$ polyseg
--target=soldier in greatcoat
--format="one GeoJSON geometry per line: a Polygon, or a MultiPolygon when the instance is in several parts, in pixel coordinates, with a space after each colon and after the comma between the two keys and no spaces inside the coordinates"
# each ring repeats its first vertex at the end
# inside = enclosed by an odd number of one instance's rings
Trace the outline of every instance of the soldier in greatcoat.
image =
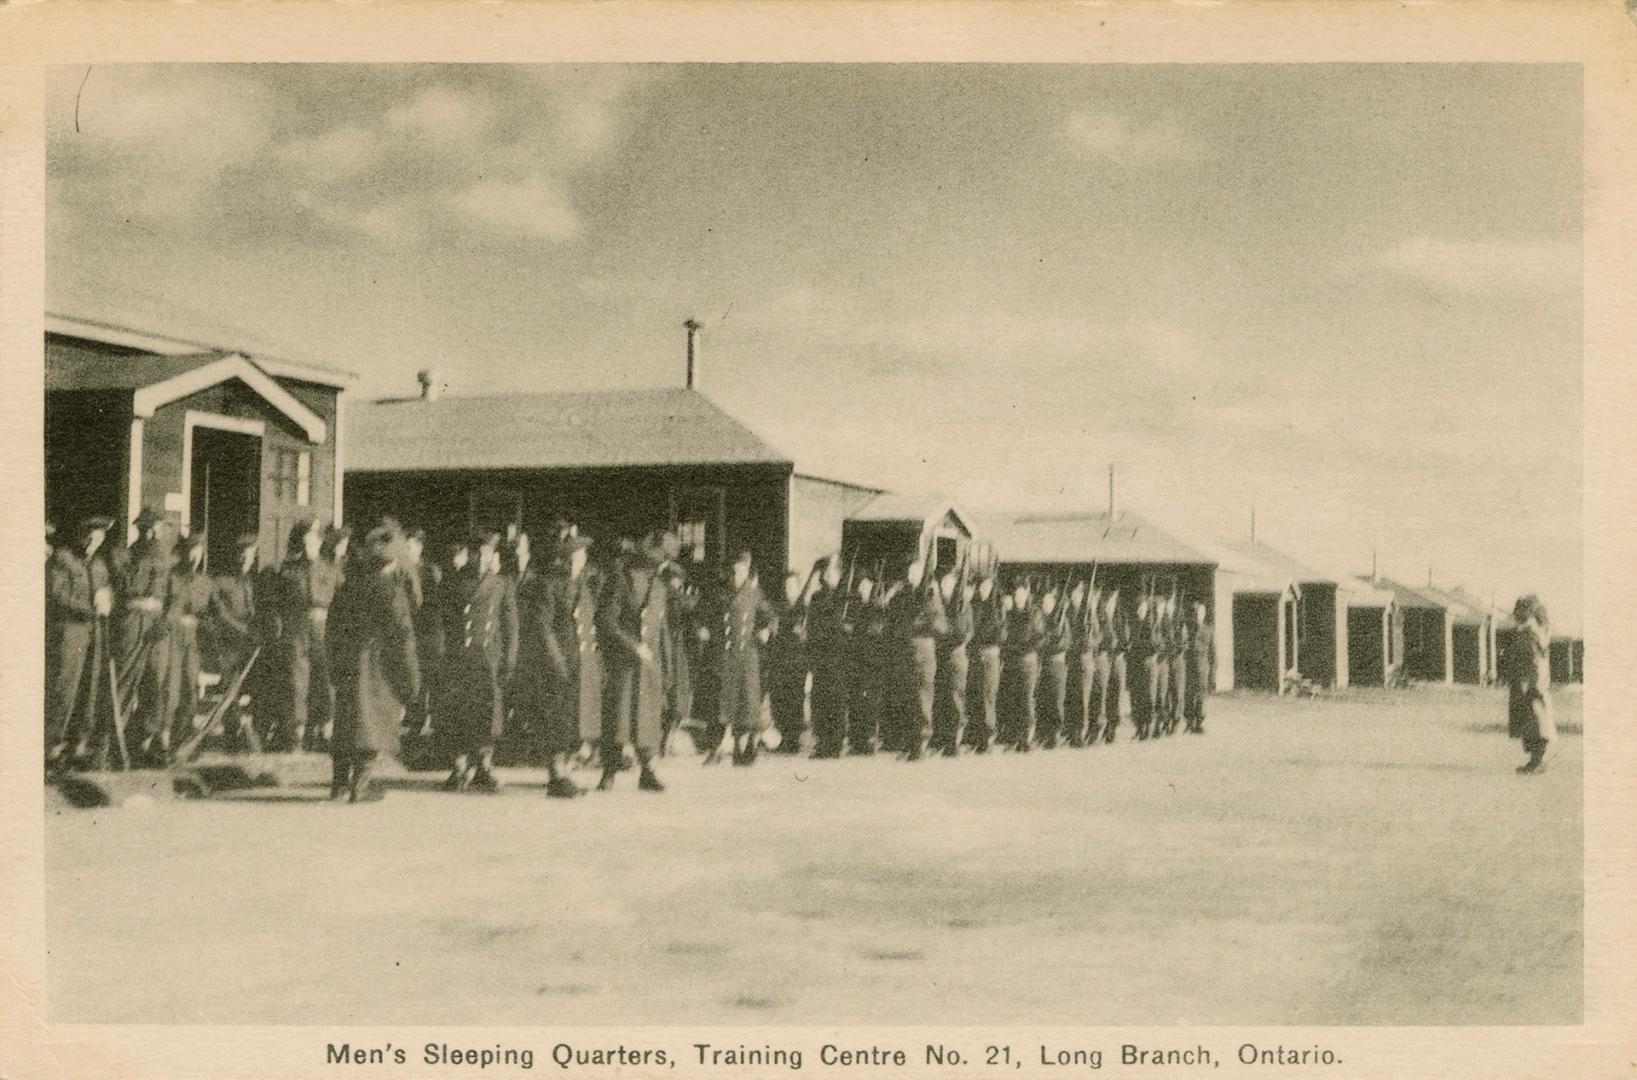
{"type": "Polygon", "coordinates": [[[1159,631],[1157,613],[1153,600],[1146,596],[1138,602],[1130,645],[1127,649],[1128,667],[1132,677],[1132,715],[1136,740],[1147,740],[1150,736],[1159,686],[1159,631]]]}
{"type": "Polygon", "coordinates": [[[199,677],[203,668],[199,627],[211,606],[214,590],[213,583],[205,572],[206,541],[203,532],[195,532],[183,542],[172,570],[166,616],[169,626],[167,637],[170,653],[168,662],[162,725],[157,735],[143,750],[158,763],[168,764],[171,760],[174,732],[184,739],[191,733],[199,702],[199,677]]]}
{"type": "Polygon", "coordinates": [[[992,742],[999,733],[999,694],[1002,678],[1002,647],[1005,639],[1006,613],[992,573],[985,573],[978,582],[971,606],[973,626],[969,654],[978,677],[972,681],[973,692],[970,711],[973,721],[970,726],[969,742],[977,753],[988,753],[992,742]]]}
{"type": "Polygon", "coordinates": [[[510,683],[518,657],[518,616],[512,593],[500,573],[499,534],[489,531],[473,538],[468,546],[469,558],[461,568],[447,577],[441,598],[445,659],[440,685],[437,722],[444,743],[453,758],[451,772],[445,783],[445,790],[495,792],[500,785],[493,769],[495,747],[505,722],[503,688],[510,683]]]}
{"type": "Polygon", "coordinates": [[[432,707],[433,685],[443,662],[443,622],[440,616],[439,597],[443,580],[442,568],[425,554],[426,533],[422,528],[409,530],[405,537],[406,569],[410,584],[418,667],[422,674],[420,693],[406,708],[406,732],[418,743],[430,734],[433,726],[432,707]]]}
{"type": "Polygon", "coordinates": [[[1120,601],[1120,590],[1115,588],[1102,600],[1101,608],[1102,653],[1099,659],[1099,665],[1106,663],[1107,667],[1103,698],[1103,743],[1113,743],[1120,724],[1132,718],[1132,696],[1130,686],[1130,652],[1132,641],[1132,624],[1120,601]]]}
{"type": "Polygon", "coordinates": [[[227,707],[232,720],[223,727],[247,743],[244,730],[255,723],[253,710],[259,711],[270,695],[266,691],[276,681],[268,675],[276,669],[276,657],[270,653],[282,636],[281,580],[274,571],[262,569],[259,560],[259,535],[248,531],[235,538],[236,563],[232,572],[214,577],[204,635],[213,670],[221,677],[224,688],[249,666],[245,679],[241,680],[238,700],[227,707]]]}
{"type": "Polygon", "coordinates": [[[769,642],[775,623],[774,613],[754,576],[751,551],[740,551],[732,563],[730,584],[717,606],[719,617],[715,637],[720,709],[719,729],[732,733],[734,765],[748,765],[754,763],[764,722],[762,709],[763,691],[761,648],[769,642]]]}
{"type": "Polygon", "coordinates": [[[136,538],[129,548],[110,551],[110,572],[120,611],[117,639],[120,698],[133,704],[132,725],[143,746],[155,745],[168,725],[165,708],[170,648],[167,640],[171,626],[165,615],[169,597],[174,535],[159,515],[144,506],[134,521],[136,538]]]}
{"type": "Polygon", "coordinates": [[[666,706],[659,752],[662,757],[668,753],[675,731],[692,723],[695,699],[696,659],[700,645],[696,635],[700,591],[695,582],[697,567],[681,559],[681,540],[674,532],[666,531],[660,540],[664,559],[660,573],[668,589],[665,647],[661,665],[666,677],[666,706]]]}
{"type": "Polygon", "coordinates": [[[568,775],[569,762],[582,746],[601,743],[604,675],[597,623],[596,599],[586,573],[588,540],[575,533],[561,537],[555,559],[538,587],[525,590],[520,596],[520,674],[541,680],[537,700],[542,710],[536,722],[546,755],[548,773],[547,796],[570,799],[585,792],[568,775]]]}
{"type": "Polygon", "coordinates": [[[1066,709],[1068,669],[1068,655],[1072,642],[1072,629],[1060,590],[1054,586],[1046,590],[1041,600],[1041,615],[1045,629],[1040,648],[1040,677],[1037,693],[1037,710],[1039,726],[1037,741],[1043,749],[1054,749],[1067,727],[1066,709]]]}
{"type": "Polygon", "coordinates": [[[663,663],[670,591],[660,574],[665,558],[660,538],[651,534],[640,551],[625,553],[608,574],[597,613],[599,640],[604,647],[607,681],[602,732],[603,771],[597,789],[610,790],[623,764],[625,747],[633,744],[640,768],[639,790],[658,792],[665,790],[652,767],[661,736],[665,705],[665,677],[663,663]]]}
{"type": "Polygon", "coordinates": [[[99,736],[98,719],[107,708],[108,624],[114,601],[109,572],[101,550],[112,523],[107,517],[90,517],[81,522],[73,540],[56,547],[46,568],[46,745],[48,766],[66,765],[87,753],[93,739],[99,736]]]}
{"type": "Polygon", "coordinates": [[[823,759],[839,757],[843,751],[847,727],[848,680],[847,672],[850,631],[850,591],[843,582],[840,557],[832,555],[823,562],[822,587],[810,598],[808,614],[808,654],[812,677],[810,713],[814,739],[813,757],[823,759]]]}
{"type": "Polygon", "coordinates": [[[1070,744],[1076,746],[1095,745],[1100,733],[1103,686],[1107,674],[1100,669],[1101,631],[1098,610],[1098,593],[1093,587],[1083,582],[1076,585],[1071,595],[1070,614],[1073,693],[1071,697],[1070,744]]]}
{"type": "Polygon", "coordinates": [[[972,605],[976,588],[963,574],[950,570],[939,579],[939,593],[947,612],[948,634],[939,642],[936,660],[936,686],[933,736],[929,748],[948,757],[957,756],[966,732],[969,671],[969,646],[975,632],[972,605]]]}
{"type": "Polygon", "coordinates": [[[1504,665],[1509,688],[1508,705],[1508,737],[1520,739],[1529,758],[1516,772],[1528,775],[1543,771],[1550,744],[1558,736],[1550,696],[1550,629],[1546,608],[1535,595],[1520,597],[1514,607],[1514,620],[1520,624],[1519,632],[1511,636],[1504,665]]]}
{"type": "Polygon", "coordinates": [[[774,610],[774,632],[767,645],[768,697],[773,723],[781,737],[776,752],[782,754],[800,754],[806,724],[805,713],[808,674],[810,669],[809,648],[810,603],[819,572],[816,566],[805,582],[795,569],[786,573],[783,596],[774,610]]]}
{"type": "MultiPolygon", "coordinates": [[[[537,728],[543,712],[543,703],[538,699],[544,688],[540,671],[529,672],[521,656],[530,643],[524,640],[520,614],[527,603],[538,603],[536,595],[544,585],[546,570],[533,557],[531,537],[519,527],[511,535],[502,552],[502,580],[509,594],[509,602],[519,613],[519,665],[512,678],[502,689],[506,722],[505,738],[508,745],[526,753],[544,747],[543,735],[537,728]]],[[[535,642],[533,652],[537,658],[541,655],[540,644],[535,642]]]]}
{"type": "Polygon", "coordinates": [[[1040,651],[1047,629],[1039,607],[1034,603],[1029,583],[1020,580],[1014,586],[1010,607],[1006,610],[1003,646],[1002,699],[1005,711],[1002,715],[1000,740],[1018,752],[1027,752],[1031,747],[1036,725],[1036,695],[1040,677],[1040,651]]]}
{"type": "Polygon", "coordinates": [[[325,531],[316,520],[302,520],[292,527],[281,572],[280,622],[282,635],[279,648],[284,678],[284,714],[280,740],[285,751],[300,752],[311,741],[316,744],[331,725],[334,696],[330,675],[326,642],[329,610],[340,580],[337,565],[323,554],[325,531]]]}
{"type": "Polygon", "coordinates": [[[1193,605],[1193,623],[1188,643],[1187,666],[1189,670],[1184,707],[1186,730],[1191,733],[1202,734],[1205,717],[1205,699],[1214,680],[1215,652],[1214,628],[1209,619],[1206,604],[1197,600],[1193,605]]]}
{"type": "Polygon", "coordinates": [[[332,769],[331,799],[346,797],[353,803],[376,801],[383,797],[379,786],[369,780],[379,756],[397,754],[405,706],[420,695],[420,674],[414,637],[411,578],[405,560],[402,531],[394,520],[386,517],[364,535],[362,549],[350,560],[349,571],[335,595],[327,642],[336,690],[335,723],[331,739],[332,769]]]}

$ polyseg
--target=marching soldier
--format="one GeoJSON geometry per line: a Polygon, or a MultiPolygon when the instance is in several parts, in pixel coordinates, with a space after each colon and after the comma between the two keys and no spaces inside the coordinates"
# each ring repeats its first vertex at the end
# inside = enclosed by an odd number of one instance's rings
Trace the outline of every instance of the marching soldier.
{"type": "Polygon", "coordinates": [[[1061,602],[1059,589],[1054,587],[1046,591],[1041,602],[1041,614],[1045,629],[1041,646],[1041,675],[1038,687],[1039,743],[1043,749],[1055,749],[1060,734],[1066,730],[1066,700],[1068,669],[1067,656],[1072,643],[1072,630],[1065,607],[1061,602]]]}
{"type": "Polygon", "coordinates": [[[453,756],[452,772],[444,784],[445,790],[495,792],[500,788],[492,766],[495,745],[504,728],[503,688],[511,682],[518,656],[518,617],[513,595],[499,573],[498,533],[490,532],[474,537],[467,548],[469,559],[446,580],[442,606],[446,658],[438,708],[438,720],[453,756]]]}
{"type": "Polygon", "coordinates": [[[237,562],[233,572],[213,579],[206,638],[214,645],[215,668],[226,687],[257,656],[256,666],[241,685],[239,700],[231,705],[238,720],[232,728],[243,741],[249,742],[243,731],[255,721],[246,710],[263,695],[259,690],[270,681],[256,674],[267,671],[267,650],[281,638],[277,577],[259,567],[259,535],[247,532],[236,538],[237,562]]]}
{"type": "Polygon", "coordinates": [[[907,564],[905,580],[891,603],[888,616],[897,655],[897,700],[896,749],[913,762],[924,755],[926,741],[933,728],[939,642],[948,636],[950,627],[945,608],[935,583],[926,580],[927,564],[918,559],[907,564]]]}
{"type": "Polygon", "coordinates": [[[795,569],[787,572],[783,599],[774,612],[773,633],[768,646],[768,694],[774,727],[779,731],[780,739],[777,754],[800,754],[805,725],[804,710],[809,663],[809,604],[818,572],[816,566],[805,583],[795,569]]]}
{"type": "Polygon", "coordinates": [[[669,592],[658,572],[666,559],[659,538],[651,536],[640,553],[630,553],[614,567],[606,583],[606,599],[598,607],[599,640],[607,646],[608,705],[604,713],[602,746],[603,770],[597,789],[611,790],[623,761],[624,746],[634,744],[641,771],[638,788],[645,791],[661,792],[665,789],[653,771],[652,762],[661,736],[666,694],[662,664],[669,592]]]}
{"type": "Polygon", "coordinates": [[[1131,622],[1120,604],[1120,590],[1116,588],[1108,593],[1101,606],[1101,624],[1103,655],[1106,659],[1108,671],[1104,685],[1103,704],[1103,742],[1114,743],[1117,729],[1123,721],[1130,721],[1132,717],[1132,697],[1130,689],[1129,652],[1132,640],[1131,622]]]}
{"type": "Polygon", "coordinates": [[[966,736],[969,671],[969,647],[974,635],[973,604],[975,589],[964,573],[945,572],[939,582],[940,595],[948,613],[948,633],[939,643],[937,657],[937,688],[932,748],[947,757],[957,756],[966,736]]]}
{"type": "Polygon", "coordinates": [[[1554,713],[1549,695],[1550,679],[1550,630],[1547,609],[1533,594],[1518,598],[1512,615],[1521,628],[1510,640],[1505,665],[1509,689],[1508,704],[1508,736],[1520,739],[1529,757],[1516,771],[1520,774],[1531,775],[1544,771],[1546,754],[1557,735],[1554,713]]]}
{"type": "Polygon", "coordinates": [[[420,696],[420,674],[415,643],[410,574],[401,530],[394,519],[384,518],[364,535],[363,550],[353,559],[349,573],[336,592],[327,643],[331,651],[336,690],[335,724],[331,741],[332,767],[331,799],[346,797],[353,803],[378,801],[384,794],[370,779],[378,756],[396,754],[406,705],[420,696]]]}
{"type": "MultiPolygon", "coordinates": [[[[539,696],[542,691],[541,675],[537,669],[531,676],[525,659],[512,680],[502,687],[504,712],[507,718],[505,736],[508,746],[523,749],[543,746],[544,742],[536,728],[543,709],[539,696]]],[[[543,587],[545,576],[533,558],[529,534],[519,527],[512,535],[502,554],[502,578],[512,606],[520,612],[528,602],[538,603],[538,598],[528,596],[543,587]]],[[[532,652],[537,659],[541,656],[543,646],[537,641],[532,652]]],[[[522,641],[520,624],[519,650],[521,656],[528,643],[522,641]]]]}
{"type": "Polygon", "coordinates": [[[145,747],[157,744],[167,726],[165,705],[170,649],[167,639],[170,627],[164,613],[168,602],[173,548],[170,535],[157,514],[144,506],[133,523],[138,537],[128,549],[111,551],[113,584],[122,609],[118,638],[118,665],[121,699],[135,701],[134,717],[145,747]]]}
{"type": "Polygon", "coordinates": [[[874,579],[866,573],[858,578],[856,595],[850,601],[853,625],[847,666],[851,682],[848,710],[848,754],[853,755],[870,755],[875,753],[882,720],[882,656],[886,630],[885,612],[876,595],[874,579]]]}
{"type": "Polygon", "coordinates": [[[557,556],[539,588],[526,589],[520,596],[521,641],[520,666],[527,680],[534,671],[542,681],[537,701],[543,713],[536,719],[547,757],[547,796],[568,799],[585,793],[567,774],[570,760],[583,745],[600,743],[602,732],[603,665],[598,636],[596,600],[586,574],[588,539],[569,532],[559,540],[557,556]]]}
{"type": "Polygon", "coordinates": [[[814,738],[813,757],[823,759],[840,757],[847,733],[848,685],[847,668],[851,629],[849,623],[852,592],[843,582],[839,554],[825,559],[822,574],[823,587],[810,599],[808,618],[809,642],[808,656],[812,672],[811,715],[814,738]]]}
{"type": "Polygon", "coordinates": [[[1197,600],[1193,605],[1193,626],[1188,640],[1187,661],[1189,675],[1184,705],[1185,729],[1190,733],[1202,734],[1205,716],[1205,699],[1214,678],[1215,651],[1214,628],[1209,620],[1206,604],[1197,600]]]}
{"type": "Polygon", "coordinates": [[[760,732],[764,726],[761,709],[763,696],[760,662],[761,647],[769,642],[774,626],[774,614],[752,573],[752,554],[742,550],[733,561],[730,590],[721,604],[717,658],[720,701],[720,729],[732,731],[734,765],[749,765],[755,761],[760,732]]]}
{"type": "Polygon", "coordinates": [[[698,669],[695,660],[698,644],[694,632],[700,592],[691,582],[687,567],[682,563],[680,538],[671,530],[662,536],[662,549],[665,560],[661,568],[661,575],[668,588],[665,650],[661,664],[666,678],[666,705],[659,751],[660,756],[667,755],[675,731],[692,721],[695,674],[698,669]]]}
{"type": "Polygon", "coordinates": [[[316,722],[319,731],[327,733],[331,727],[334,693],[330,678],[326,640],[329,609],[341,577],[335,564],[323,554],[325,534],[318,522],[309,519],[298,522],[291,530],[286,556],[280,571],[283,590],[281,619],[283,656],[288,709],[282,734],[283,747],[292,753],[303,749],[316,722]]]}
{"type": "Polygon", "coordinates": [[[46,571],[46,744],[48,766],[68,765],[73,758],[83,758],[94,738],[105,737],[97,726],[107,688],[104,682],[109,661],[108,620],[113,608],[113,592],[101,549],[113,521],[105,517],[89,517],[80,523],[74,542],[56,547],[46,571]]]}
{"type": "Polygon", "coordinates": [[[977,753],[988,753],[993,739],[998,735],[998,697],[1003,669],[1001,652],[1005,636],[1006,620],[1001,597],[996,593],[994,574],[986,573],[979,581],[971,604],[972,622],[972,636],[970,652],[979,676],[973,687],[972,715],[977,719],[971,726],[969,740],[977,753]]]}
{"type": "Polygon", "coordinates": [[[1021,579],[1015,585],[1005,617],[1002,676],[1006,713],[1001,719],[1003,729],[1000,740],[1018,752],[1028,752],[1033,741],[1036,722],[1036,694],[1040,677],[1039,650],[1046,636],[1046,627],[1039,610],[1033,603],[1029,584],[1021,579]]]}
{"type": "Polygon", "coordinates": [[[173,732],[179,722],[183,739],[191,732],[199,701],[199,677],[202,669],[199,628],[201,618],[207,615],[212,603],[214,585],[204,571],[206,545],[204,533],[193,533],[182,545],[177,565],[172,569],[166,615],[169,625],[168,639],[170,651],[162,723],[156,738],[143,749],[159,763],[169,764],[172,759],[173,732]]]}

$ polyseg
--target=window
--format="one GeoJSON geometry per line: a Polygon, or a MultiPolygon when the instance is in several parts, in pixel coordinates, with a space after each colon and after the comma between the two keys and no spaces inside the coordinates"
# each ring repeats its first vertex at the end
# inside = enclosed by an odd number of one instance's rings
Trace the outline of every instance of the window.
{"type": "Polygon", "coordinates": [[[691,550],[696,561],[705,561],[707,545],[706,540],[707,531],[705,522],[700,521],[678,522],[676,529],[681,548],[685,550],[691,550]]]}
{"type": "Polygon", "coordinates": [[[310,505],[311,453],[304,450],[299,452],[297,463],[297,477],[296,502],[303,507],[310,505]]]}
{"type": "Polygon", "coordinates": [[[280,448],[273,451],[272,494],[277,501],[307,506],[310,495],[310,454],[306,451],[280,448]]]}

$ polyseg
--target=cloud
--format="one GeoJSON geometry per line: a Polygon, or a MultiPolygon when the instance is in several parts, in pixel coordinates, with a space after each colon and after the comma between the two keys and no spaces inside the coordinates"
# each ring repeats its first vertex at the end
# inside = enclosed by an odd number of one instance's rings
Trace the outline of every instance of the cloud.
{"type": "Polygon", "coordinates": [[[283,163],[306,176],[323,181],[340,181],[350,179],[371,167],[378,161],[381,151],[379,139],[374,133],[352,124],[347,124],[315,136],[298,135],[280,144],[276,153],[283,163]]]}
{"type": "Polygon", "coordinates": [[[469,219],[502,232],[530,236],[555,241],[566,241],[578,231],[579,221],[565,195],[556,184],[547,177],[537,175],[519,181],[487,180],[472,184],[454,197],[454,207],[469,219]]]}
{"type": "Polygon", "coordinates": [[[490,113],[489,105],[471,95],[438,84],[423,88],[412,100],[388,110],[385,117],[386,126],[392,130],[423,134],[446,140],[470,137],[486,126],[490,113]]]}
{"type": "Polygon", "coordinates": [[[1559,241],[1526,241],[1504,240],[1477,241],[1417,237],[1401,241],[1380,254],[1375,265],[1439,290],[1468,294],[1554,294],[1572,291],[1579,286],[1581,272],[1580,246],[1576,243],[1559,241]]]}
{"type": "Polygon", "coordinates": [[[1089,109],[1073,112],[1065,122],[1065,134],[1071,145],[1081,153],[1111,161],[1124,166],[1137,167],[1196,157],[1200,149],[1173,117],[1165,117],[1148,124],[1114,113],[1089,109]]]}

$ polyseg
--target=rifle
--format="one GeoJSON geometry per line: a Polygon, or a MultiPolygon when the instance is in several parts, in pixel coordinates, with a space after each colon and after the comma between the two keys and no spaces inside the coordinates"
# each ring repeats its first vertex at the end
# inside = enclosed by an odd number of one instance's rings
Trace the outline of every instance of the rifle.
{"type": "MultiPolygon", "coordinates": [[[[262,651],[262,645],[257,645],[245,663],[229,683],[224,694],[208,716],[206,723],[177,750],[176,759],[180,762],[189,761],[196,755],[204,740],[224,717],[227,711],[240,695],[245,679],[262,651]]],[[[259,740],[251,728],[249,734],[249,740],[253,751],[260,752],[259,740]]]]}
{"type": "Polygon", "coordinates": [[[841,619],[844,625],[847,616],[854,585],[854,572],[856,568],[857,552],[856,547],[849,561],[848,571],[845,586],[844,597],[841,612],[841,619]]]}
{"type": "Polygon", "coordinates": [[[109,644],[108,623],[107,617],[98,615],[102,637],[108,651],[107,656],[107,663],[110,686],[110,702],[116,747],[118,751],[122,770],[130,767],[129,754],[125,734],[125,721],[119,688],[117,671],[118,665],[109,644]]]}

